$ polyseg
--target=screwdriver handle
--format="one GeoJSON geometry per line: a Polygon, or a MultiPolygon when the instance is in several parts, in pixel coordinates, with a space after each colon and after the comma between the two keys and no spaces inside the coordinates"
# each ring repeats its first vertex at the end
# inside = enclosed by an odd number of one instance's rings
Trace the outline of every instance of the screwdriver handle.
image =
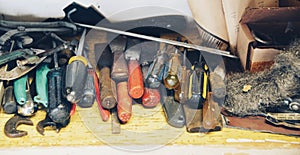
{"type": "Polygon", "coordinates": [[[37,96],[34,97],[34,101],[38,103],[40,103],[45,107],[49,106],[48,105],[48,86],[47,75],[50,70],[48,66],[48,64],[43,64],[37,68],[36,73],[36,88],[37,96]]]}
{"type": "Polygon", "coordinates": [[[132,100],[128,93],[128,82],[126,81],[122,81],[124,82],[119,82],[117,85],[117,96],[118,101],[117,108],[118,116],[121,122],[124,123],[128,122],[131,117],[132,111],[132,100]]]}
{"type": "Polygon", "coordinates": [[[86,58],[82,56],[74,56],[70,58],[66,69],[65,84],[66,96],[67,94],[67,100],[72,103],[77,103],[80,99],[83,94],[83,89],[84,91],[85,84],[87,77],[87,68],[88,62],[86,58]]]}
{"type": "MultiPolygon", "coordinates": [[[[203,113],[203,127],[206,129],[215,129],[220,124],[220,115],[221,111],[219,106],[217,102],[214,101],[211,93],[209,93],[207,97],[208,97],[205,103],[204,102],[203,113]]],[[[220,126],[219,127],[220,129],[220,126]]]]}
{"type": "Polygon", "coordinates": [[[28,76],[27,74],[18,79],[13,82],[14,92],[15,97],[18,104],[20,105],[24,105],[26,102],[27,101],[26,88],[28,76]]]}
{"type": "Polygon", "coordinates": [[[180,86],[181,72],[181,62],[179,58],[180,55],[178,53],[174,53],[170,60],[168,66],[169,64],[167,72],[164,73],[166,74],[165,76],[164,83],[166,88],[169,89],[175,89],[180,86]]]}
{"type": "Polygon", "coordinates": [[[101,97],[100,95],[101,103],[102,107],[106,109],[111,109],[115,107],[117,103],[117,102],[113,94],[112,86],[112,82],[114,82],[110,77],[110,68],[108,67],[104,67],[100,69],[100,87],[101,97]]]}
{"type": "Polygon", "coordinates": [[[115,51],[117,52],[114,52],[114,58],[111,74],[111,78],[115,81],[117,82],[126,81],[128,80],[128,69],[127,65],[123,52],[119,51],[115,51]]]}
{"type": "Polygon", "coordinates": [[[88,69],[87,80],[86,80],[84,89],[83,94],[80,100],[77,104],[82,108],[88,108],[92,106],[95,100],[95,93],[94,78],[93,76],[95,73],[93,69],[88,69]]]}
{"type": "Polygon", "coordinates": [[[144,93],[143,75],[139,62],[135,60],[130,60],[128,63],[129,78],[128,79],[128,86],[129,94],[132,98],[137,99],[141,97],[144,93]]]}

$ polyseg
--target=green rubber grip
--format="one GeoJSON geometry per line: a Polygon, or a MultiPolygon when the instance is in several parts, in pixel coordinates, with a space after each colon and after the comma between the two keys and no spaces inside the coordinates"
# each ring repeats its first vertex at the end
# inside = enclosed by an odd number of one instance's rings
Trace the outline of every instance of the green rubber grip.
{"type": "Polygon", "coordinates": [[[39,66],[36,71],[36,90],[37,94],[34,98],[34,102],[39,103],[41,103],[44,107],[48,107],[48,84],[47,75],[50,70],[48,66],[48,64],[43,64],[39,66]]]}
{"type": "Polygon", "coordinates": [[[16,100],[19,105],[23,105],[25,104],[27,100],[26,87],[28,76],[27,74],[18,79],[14,81],[13,86],[14,84],[14,93],[16,100]]]}

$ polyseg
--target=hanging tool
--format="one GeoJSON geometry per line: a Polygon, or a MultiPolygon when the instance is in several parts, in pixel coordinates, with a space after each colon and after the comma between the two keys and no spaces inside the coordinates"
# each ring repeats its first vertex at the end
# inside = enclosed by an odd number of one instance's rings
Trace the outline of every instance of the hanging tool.
{"type": "Polygon", "coordinates": [[[202,108],[203,106],[203,104],[206,99],[208,91],[208,68],[203,59],[202,55],[200,55],[199,60],[199,62],[195,62],[193,66],[192,67],[192,71],[189,80],[190,80],[189,91],[189,96],[188,94],[189,100],[193,103],[197,103],[193,105],[195,109],[196,108],[202,108]]]}
{"type": "Polygon", "coordinates": [[[100,97],[101,96],[100,92],[99,81],[100,81],[97,75],[98,74],[94,74],[94,79],[93,77],[94,81],[95,89],[96,99],[98,106],[98,107],[101,117],[104,122],[108,121],[108,120],[110,116],[110,111],[103,108],[102,105],[100,97]]]}
{"type": "Polygon", "coordinates": [[[165,46],[163,50],[159,50],[158,49],[157,54],[152,64],[150,65],[148,73],[146,76],[146,81],[147,85],[151,88],[159,88],[159,87],[162,82],[166,64],[169,58],[168,59],[168,55],[166,52],[167,48],[167,44],[165,44],[165,46]]]}
{"type": "Polygon", "coordinates": [[[212,54],[224,56],[232,58],[237,58],[239,57],[230,54],[230,52],[208,47],[196,45],[197,44],[191,44],[178,41],[171,40],[167,39],[154,37],[152,36],[148,36],[140,34],[129,32],[113,29],[97,26],[90,25],[78,23],[73,23],[76,25],[97,30],[109,32],[123,35],[148,40],[164,43],[176,46],[179,46],[184,47],[190,49],[194,49],[198,51],[210,53],[212,54]]]}
{"type": "Polygon", "coordinates": [[[181,104],[178,102],[174,100],[174,90],[169,90],[161,86],[160,91],[162,95],[161,100],[162,98],[161,102],[168,124],[174,127],[179,128],[183,127],[185,125],[185,121],[184,112],[181,104]]]}
{"type": "Polygon", "coordinates": [[[126,37],[122,36],[118,36],[118,37],[111,41],[109,45],[111,50],[114,55],[114,59],[111,73],[111,77],[115,82],[122,81],[127,81],[128,79],[128,69],[127,65],[123,52],[124,52],[126,48],[126,44],[127,40],[126,37]]]}
{"type": "MultiPolygon", "coordinates": [[[[111,78],[110,76],[111,68],[113,64],[113,55],[111,51],[110,50],[109,46],[106,46],[103,51],[97,63],[98,66],[100,70],[100,81],[101,103],[102,107],[106,109],[111,109],[115,107],[117,103],[116,99],[113,94],[113,90],[112,86],[116,86],[117,85],[111,83],[115,83],[111,78]]],[[[94,48],[95,50],[95,52],[99,52],[98,50],[106,44],[95,44],[94,48]]]]}
{"type": "Polygon", "coordinates": [[[29,87],[28,76],[26,73],[26,75],[18,79],[13,82],[14,92],[15,97],[18,104],[17,107],[18,114],[24,116],[32,116],[36,112],[37,108],[36,104],[33,101],[30,92],[29,87]]]}
{"type": "Polygon", "coordinates": [[[180,88],[180,82],[182,73],[181,68],[181,64],[180,55],[178,49],[176,48],[174,53],[172,55],[169,61],[168,66],[168,67],[165,72],[164,79],[164,83],[166,88],[169,89],[178,89],[179,86],[180,88]]]}
{"type": "Polygon", "coordinates": [[[130,96],[128,94],[128,82],[126,81],[122,81],[124,82],[119,82],[117,85],[117,103],[118,101],[117,107],[118,117],[122,123],[124,123],[128,122],[131,117],[132,109],[132,100],[130,96]]]}
{"type": "Polygon", "coordinates": [[[205,103],[204,102],[203,111],[203,128],[208,131],[220,131],[222,128],[221,110],[221,109],[216,101],[215,103],[211,92],[207,95],[207,99],[205,103]]]}
{"type": "Polygon", "coordinates": [[[148,73],[149,68],[149,64],[142,64],[142,69],[144,80],[145,85],[144,90],[145,88],[144,93],[142,97],[142,102],[143,106],[147,107],[151,108],[149,107],[154,107],[158,104],[160,103],[160,94],[158,89],[151,88],[147,85],[146,80],[147,79],[145,79],[148,73]]]}
{"type": "Polygon", "coordinates": [[[4,91],[3,99],[2,102],[1,106],[2,106],[4,112],[8,114],[12,114],[17,112],[17,104],[15,100],[13,88],[13,86],[7,86],[4,91]]]}
{"type": "Polygon", "coordinates": [[[57,53],[54,53],[53,57],[54,63],[54,69],[50,70],[47,76],[48,80],[48,102],[49,104],[47,110],[46,118],[38,123],[37,127],[36,127],[38,132],[43,135],[44,135],[44,127],[48,126],[52,126],[52,128],[59,132],[61,128],[67,126],[70,121],[70,117],[71,103],[67,101],[67,100],[63,95],[63,85],[65,81],[64,80],[63,75],[64,69],[58,66],[57,53]]]}
{"type": "MultiPolygon", "coordinates": [[[[54,53],[67,49],[73,49],[74,45],[73,44],[69,42],[66,42],[52,49],[47,51],[43,50],[38,50],[36,49],[32,51],[34,51],[34,55],[31,55],[23,60],[17,60],[17,66],[14,68],[8,71],[6,69],[5,65],[0,68],[0,80],[9,80],[7,81],[13,80],[19,78],[23,76],[32,70],[36,67],[43,61],[44,61],[46,57],[51,55],[54,53]]],[[[0,59],[7,59],[7,57],[4,57],[0,56],[0,59]]],[[[25,49],[20,49],[22,50],[16,50],[18,51],[22,51],[25,49]]],[[[14,51],[10,52],[13,53],[14,53],[14,51]]]]}
{"type": "MultiPolygon", "coordinates": [[[[183,61],[182,66],[182,77],[180,83],[180,88],[179,90],[175,90],[175,96],[178,96],[178,99],[177,99],[180,103],[184,104],[188,99],[188,95],[189,89],[188,91],[189,85],[189,77],[190,71],[187,67],[187,49],[184,49],[183,61]]],[[[176,100],[176,97],[175,98],[176,100]]]]}
{"type": "Polygon", "coordinates": [[[21,116],[17,115],[15,115],[7,121],[4,127],[4,132],[7,137],[11,138],[15,138],[22,137],[27,135],[27,132],[22,130],[17,130],[17,127],[22,124],[29,125],[33,126],[33,122],[29,119],[26,117],[21,116]]]}
{"type": "MultiPolygon", "coordinates": [[[[79,102],[77,103],[80,107],[85,108],[91,107],[94,104],[96,95],[95,92],[94,76],[96,73],[91,64],[89,60],[88,63],[88,72],[87,76],[83,93],[81,98],[79,102]]],[[[87,45],[84,46],[83,55],[86,58],[90,57],[89,56],[89,50],[87,45]]]]}
{"type": "Polygon", "coordinates": [[[36,81],[36,90],[37,94],[34,98],[34,102],[42,104],[45,107],[47,108],[48,106],[48,84],[47,75],[50,70],[47,63],[43,63],[45,64],[41,64],[36,70],[35,83],[36,81]]]}
{"type": "Polygon", "coordinates": [[[84,89],[83,94],[80,100],[77,104],[81,107],[83,108],[87,108],[91,107],[94,103],[95,99],[95,94],[94,77],[95,71],[91,68],[92,69],[88,69],[87,80],[86,80],[84,89]]]}
{"type": "Polygon", "coordinates": [[[74,56],[70,58],[66,69],[65,82],[65,87],[67,98],[68,101],[72,103],[78,103],[83,93],[84,88],[87,77],[88,61],[83,55],[84,45],[86,32],[85,28],[81,36],[78,47],[75,52],[75,56],[74,56]]]}
{"type": "Polygon", "coordinates": [[[129,38],[127,42],[127,48],[125,52],[125,58],[128,62],[128,70],[129,74],[128,81],[128,88],[129,94],[132,98],[136,99],[141,98],[144,93],[143,74],[140,65],[139,61],[141,52],[142,49],[140,43],[142,42],[140,41],[141,40],[129,38]]]}

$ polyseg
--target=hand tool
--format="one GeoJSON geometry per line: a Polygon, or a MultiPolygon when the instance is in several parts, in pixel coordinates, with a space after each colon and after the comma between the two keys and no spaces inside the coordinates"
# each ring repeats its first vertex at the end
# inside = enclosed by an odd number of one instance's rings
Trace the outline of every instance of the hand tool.
{"type": "Polygon", "coordinates": [[[212,96],[212,93],[209,93],[207,96],[206,102],[204,103],[203,110],[203,128],[209,131],[220,131],[222,127],[221,113],[221,109],[218,104],[219,103],[215,102],[212,96]]]}
{"type": "Polygon", "coordinates": [[[148,36],[140,34],[129,32],[113,29],[97,26],[90,25],[79,23],[73,23],[76,25],[97,30],[109,32],[123,35],[148,40],[164,43],[172,45],[179,46],[191,49],[194,49],[198,51],[205,52],[213,54],[220,55],[232,58],[237,58],[239,57],[230,54],[230,52],[216,49],[208,47],[191,44],[178,41],[171,40],[167,39],[154,37],[152,36],[148,36]]]}
{"type": "Polygon", "coordinates": [[[128,79],[128,69],[127,65],[123,52],[124,52],[126,48],[126,44],[127,40],[126,37],[122,36],[118,36],[118,37],[111,41],[109,45],[111,50],[114,55],[114,59],[111,74],[111,78],[115,81],[117,82],[122,81],[127,81],[128,79]]]}
{"type": "Polygon", "coordinates": [[[43,130],[44,132],[43,128],[47,126],[52,126],[57,132],[62,128],[66,126],[67,126],[70,121],[70,114],[71,104],[63,95],[63,85],[65,81],[64,80],[63,76],[64,68],[62,68],[58,66],[57,53],[54,53],[53,57],[54,65],[54,69],[51,69],[47,75],[48,81],[48,102],[49,104],[47,110],[46,118],[38,123],[37,127],[37,131],[41,134],[44,135],[43,130]]]}
{"type": "Polygon", "coordinates": [[[174,53],[172,55],[170,59],[168,64],[168,68],[166,69],[164,77],[164,83],[166,88],[169,89],[175,89],[179,87],[180,87],[180,82],[182,73],[181,68],[181,64],[180,55],[177,48],[176,48],[174,53]]]}
{"type": "Polygon", "coordinates": [[[4,91],[3,99],[2,102],[1,106],[2,106],[4,112],[8,114],[12,114],[17,112],[17,104],[15,100],[13,89],[13,86],[7,86],[4,91]]]}
{"type": "MultiPolygon", "coordinates": [[[[97,63],[98,66],[100,70],[100,78],[99,78],[101,97],[100,95],[101,103],[102,107],[106,109],[111,109],[115,107],[117,103],[116,99],[113,94],[112,86],[112,82],[114,82],[111,78],[110,76],[111,68],[113,64],[113,56],[110,50],[109,46],[106,46],[99,59],[97,63]]],[[[99,52],[98,50],[103,48],[100,47],[105,45],[103,44],[95,44],[94,48],[95,50],[95,52],[99,52]]]]}
{"type": "Polygon", "coordinates": [[[21,116],[17,115],[15,115],[7,121],[4,127],[4,132],[7,137],[14,138],[22,137],[27,135],[27,133],[26,131],[18,130],[17,129],[18,126],[22,124],[29,125],[33,125],[33,122],[29,119],[26,117],[21,116]]]}
{"type": "Polygon", "coordinates": [[[217,100],[218,99],[224,99],[226,95],[225,75],[225,72],[223,68],[222,70],[219,64],[214,70],[209,72],[209,85],[212,92],[213,97],[217,100]]]}
{"type": "MultiPolygon", "coordinates": [[[[6,69],[5,64],[4,66],[0,68],[0,80],[13,80],[21,77],[26,74],[32,70],[36,67],[48,56],[53,54],[54,53],[67,49],[71,49],[75,46],[69,42],[66,42],[48,51],[39,50],[35,50],[35,55],[26,59],[22,60],[17,60],[17,67],[14,68],[8,71],[6,69]]],[[[1,60],[1,55],[0,58],[1,60]]]]}
{"type": "Polygon", "coordinates": [[[36,90],[37,94],[34,98],[34,101],[37,103],[41,103],[44,107],[48,107],[48,84],[47,75],[50,70],[48,66],[48,64],[44,63],[45,64],[41,64],[36,70],[35,83],[36,81],[36,90]]]}
{"type": "MultiPolygon", "coordinates": [[[[179,102],[184,104],[188,99],[188,95],[189,89],[188,91],[189,85],[189,81],[190,71],[191,70],[187,69],[187,64],[186,66],[187,62],[187,57],[186,55],[187,49],[184,49],[183,61],[182,66],[182,77],[180,83],[180,90],[175,90],[175,94],[178,94],[174,96],[178,96],[178,99],[177,99],[179,102]]],[[[176,97],[175,98],[176,100],[176,97]]]]}
{"type": "Polygon", "coordinates": [[[207,77],[208,68],[205,63],[203,59],[202,61],[202,57],[200,54],[199,61],[200,62],[195,62],[193,66],[192,67],[192,71],[189,80],[190,80],[189,91],[189,96],[188,94],[189,99],[192,103],[196,103],[194,105],[190,105],[190,106],[194,106],[194,108],[202,108],[203,106],[204,101],[206,100],[208,89],[208,75],[207,77]]]}
{"type": "Polygon", "coordinates": [[[143,75],[141,69],[139,61],[140,57],[141,50],[141,44],[140,46],[141,41],[137,39],[129,38],[127,42],[127,48],[125,52],[125,58],[128,62],[128,70],[129,74],[128,81],[128,88],[129,94],[132,98],[136,99],[141,98],[144,93],[143,75]]]}
{"type": "Polygon", "coordinates": [[[95,100],[95,92],[94,79],[94,75],[95,73],[93,69],[91,67],[89,70],[88,68],[87,80],[86,80],[84,89],[83,94],[79,102],[77,103],[78,105],[79,106],[83,108],[87,108],[92,106],[95,100]]]}
{"type": "Polygon", "coordinates": [[[128,94],[128,82],[126,81],[122,81],[124,82],[119,82],[117,85],[117,103],[118,101],[117,107],[118,117],[122,123],[124,123],[128,122],[131,117],[132,109],[132,100],[130,96],[128,94]]]}
{"type": "Polygon", "coordinates": [[[98,106],[98,107],[102,120],[105,122],[109,119],[110,115],[110,111],[103,108],[102,105],[100,97],[101,96],[100,91],[99,84],[99,80],[97,74],[94,74],[94,82],[96,93],[96,99],[98,106]]]}
{"type": "Polygon", "coordinates": [[[18,79],[13,82],[14,91],[14,95],[18,104],[17,107],[18,114],[24,116],[33,116],[37,109],[37,105],[33,102],[30,92],[29,87],[28,76],[26,73],[26,75],[18,79]]]}
{"type": "Polygon", "coordinates": [[[77,50],[75,52],[76,56],[74,56],[70,58],[66,69],[66,73],[65,78],[66,76],[65,82],[66,80],[65,87],[67,98],[67,100],[72,103],[78,103],[80,99],[83,94],[85,83],[87,79],[88,60],[83,56],[84,45],[86,32],[85,28],[81,36],[77,50]]]}
{"type": "Polygon", "coordinates": [[[185,125],[185,121],[184,112],[182,106],[183,105],[179,103],[174,100],[174,90],[169,90],[163,87],[160,87],[160,91],[162,95],[161,100],[162,105],[168,124],[174,127],[179,128],[183,127],[185,125]]]}
{"type": "Polygon", "coordinates": [[[153,62],[150,66],[148,72],[148,73],[146,76],[146,81],[147,85],[151,88],[158,88],[162,82],[165,69],[165,66],[167,62],[168,58],[168,54],[166,53],[167,45],[166,43],[165,46],[163,50],[159,50],[158,49],[157,54],[153,62]]]}
{"type": "Polygon", "coordinates": [[[160,94],[158,89],[149,88],[149,87],[146,82],[146,79],[145,79],[147,75],[149,68],[149,64],[142,64],[142,69],[144,80],[145,85],[144,90],[145,88],[144,93],[142,97],[142,102],[143,106],[147,107],[151,108],[149,107],[154,107],[158,104],[160,103],[160,94]]]}

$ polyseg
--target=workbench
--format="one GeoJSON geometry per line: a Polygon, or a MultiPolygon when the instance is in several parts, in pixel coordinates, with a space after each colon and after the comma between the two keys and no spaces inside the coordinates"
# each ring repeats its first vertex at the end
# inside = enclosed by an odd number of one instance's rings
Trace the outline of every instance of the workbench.
{"type": "MultiPolygon", "coordinates": [[[[51,129],[46,128],[44,137],[36,131],[36,126],[39,121],[45,118],[45,111],[39,111],[30,119],[34,122],[34,126],[21,125],[18,129],[28,131],[28,135],[21,138],[8,138],[1,131],[0,142],[0,154],[7,154],[11,153],[16,154],[54,154],[52,153],[67,154],[124,154],[136,152],[141,152],[144,154],[219,154],[230,155],[234,154],[238,155],[253,154],[286,154],[300,155],[300,137],[295,137],[266,133],[236,129],[225,127],[220,132],[200,133],[188,133],[185,128],[175,128],[168,125],[165,119],[161,104],[154,108],[145,108],[140,104],[135,103],[133,106],[133,115],[130,121],[126,124],[121,124],[121,134],[112,134],[111,127],[111,119],[104,123],[100,116],[96,102],[93,107],[84,109],[77,107],[76,113],[71,117],[71,121],[69,125],[58,133],[51,129]]],[[[9,118],[13,116],[0,112],[0,127],[4,130],[4,125],[9,118]]],[[[103,42],[104,35],[99,32],[90,44],[103,42]]]]}

